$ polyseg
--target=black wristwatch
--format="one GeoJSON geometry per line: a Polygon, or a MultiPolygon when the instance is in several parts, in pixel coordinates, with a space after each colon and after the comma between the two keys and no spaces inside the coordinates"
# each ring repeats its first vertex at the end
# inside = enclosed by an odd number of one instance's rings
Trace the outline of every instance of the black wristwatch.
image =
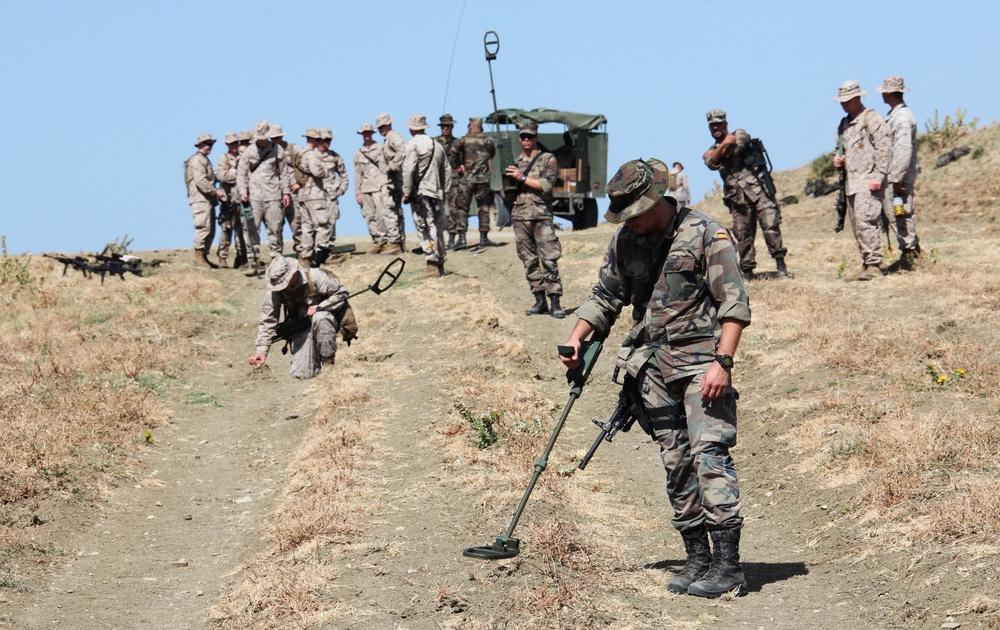
{"type": "Polygon", "coordinates": [[[715,356],[714,360],[719,363],[723,367],[729,369],[733,367],[734,363],[733,356],[726,354],[719,354],[715,356]]]}

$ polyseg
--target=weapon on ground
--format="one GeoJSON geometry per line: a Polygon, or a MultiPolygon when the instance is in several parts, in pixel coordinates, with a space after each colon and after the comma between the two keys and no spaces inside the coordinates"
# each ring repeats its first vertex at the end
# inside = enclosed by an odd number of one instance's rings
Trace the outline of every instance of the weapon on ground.
{"type": "MultiPolygon", "coordinates": [[[[589,341],[581,342],[579,353],[579,363],[577,367],[567,370],[567,381],[572,384],[568,401],[544,451],[534,465],[534,473],[509,525],[505,535],[497,536],[494,543],[490,545],[467,548],[463,550],[463,556],[482,559],[500,559],[513,557],[519,554],[521,540],[511,537],[538,479],[547,466],[548,457],[563,427],[576,399],[581,395],[584,386],[601,352],[605,336],[594,332],[589,341]]],[[[564,356],[572,356],[574,349],[570,346],[559,346],[559,353],[564,356]]]]}
{"type": "Polygon", "coordinates": [[[44,254],[47,257],[58,261],[64,264],[63,277],[70,266],[83,273],[84,277],[90,278],[92,274],[98,274],[103,285],[106,275],[118,276],[124,281],[126,272],[142,276],[141,260],[136,257],[113,253],[109,256],[102,254],[94,254],[87,256],[76,256],[72,257],[44,254]]]}
{"type": "MultiPolygon", "coordinates": [[[[648,422],[636,379],[626,374],[616,407],[608,421],[603,423],[593,419],[593,423],[602,430],[578,466],[579,470],[584,470],[603,441],[612,442],[614,437],[619,431],[628,432],[637,420],[644,430],[649,433],[648,422]]],[[[619,368],[616,366],[612,380],[617,383],[619,368]]]]}
{"type": "MultiPolygon", "coordinates": [[[[350,294],[343,300],[344,302],[356,296],[369,291],[379,295],[390,288],[400,276],[405,266],[405,261],[401,258],[397,257],[389,263],[376,279],[375,283],[363,289],[350,294]]],[[[285,319],[276,327],[274,341],[282,340],[289,343],[294,336],[309,329],[312,321],[310,315],[285,319]]],[[[335,307],[342,302],[338,302],[335,307]]]]}
{"type": "Polygon", "coordinates": [[[317,245],[314,256],[314,260],[317,265],[325,264],[331,255],[342,254],[349,254],[356,251],[356,244],[344,244],[346,245],[333,246],[317,245]]]}

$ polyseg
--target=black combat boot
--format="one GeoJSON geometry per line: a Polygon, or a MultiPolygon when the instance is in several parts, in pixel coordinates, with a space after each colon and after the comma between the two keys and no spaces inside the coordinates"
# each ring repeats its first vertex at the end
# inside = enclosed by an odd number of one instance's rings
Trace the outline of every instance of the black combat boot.
{"type": "Polygon", "coordinates": [[[560,307],[560,296],[556,294],[550,294],[549,297],[551,304],[551,308],[550,313],[552,317],[560,319],[565,318],[566,314],[564,310],[560,307]]]}
{"type": "Polygon", "coordinates": [[[705,577],[692,583],[686,593],[696,596],[710,598],[717,598],[726,593],[733,592],[737,595],[743,595],[746,591],[746,580],[739,562],[739,546],[741,530],[714,530],[710,532],[713,550],[711,567],[705,577]]]}
{"type": "Polygon", "coordinates": [[[457,241],[455,245],[454,249],[459,250],[463,250],[468,247],[466,237],[466,232],[459,232],[458,235],[457,241]]]}
{"type": "Polygon", "coordinates": [[[497,245],[488,239],[488,232],[480,232],[480,238],[479,247],[489,247],[497,245]]]}
{"type": "Polygon", "coordinates": [[[449,234],[447,248],[449,250],[454,250],[455,246],[456,233],[450,232],[449,234]]]}
{"type": "Polygon", "coordinates": [[[526,310],[525,314],[530,316],[531,315],[545,314],[549,313],[544,292],[542,291],[534,293],[536,301],[534,305],[526,310]]]}
{"type": "Polygon", "coordinates": [[[679,573],[668,582],[667,589],[672,592],[679,593],[687,593],[690,585],[694,582],[702,579],[707,575],[712,563],[712,556],[708,540],[707,528],[703,525],[697,528],[681,532],[687,556],[686,563],[679,573]]]}
{"type": "Polygon", "coordinates": [[[776,259],[777,276],[780,278],[786,278],[790,276],[783,257],[776,259]]]}
{"type": "Polygon", "coordinates": [[[756,276],[752,269],[742,269],[741,271],[744,281],[750,281],[755,280],[756,276]]]}

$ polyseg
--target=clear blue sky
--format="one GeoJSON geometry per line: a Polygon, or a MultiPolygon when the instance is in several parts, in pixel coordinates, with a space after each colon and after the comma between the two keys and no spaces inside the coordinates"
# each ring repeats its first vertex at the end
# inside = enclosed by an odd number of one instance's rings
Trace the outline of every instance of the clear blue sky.
{"type": "MultiPolygon", "coordinates": [[[[0,228],[11,252],[91,251],[128,232],[136,249],[191,247],[192,226],[181,172],[197,134],[250,129],[261,117],[282,125],[291,141],[300,142],[305,127],[329,126],[336,136],[332,146],[349,161],[361,141],[355,130],[384,110],[395,116],[397,130],[412,112],[434,119],[446,110],[460,121],[492,111],[488,69],[481,44],[485,30],[498,31],[502,48],[493,66],[499,107],[546,107],[606,115],[610,137],[609,171],[630,158],[651,156],[684,163],[697,202],[718,177],[702,166],[700,156],[711,142],[704,115],[712,107],[727,110],[731,128],[741,127],[764,140],[776,169],[796,167],[831,149],[841,108],[831,100],[842,80],[857,78],[868,93],[866,104],[885,111],[876,87],[884,76],[900,74],[912,88],[906,97],[919,122],[964,107],[983,124],[996,118],[1000,94],[993,67],[1000,55],[995,29],[1000,20],[1000,2],[689,2],[540,2],[468,0],[459,29],[463,0],[416,2],[150,2],[54,2],[5,2],[5,33],[0,43],[7,149],[0,158],[0,180],[9,194],[0,228]],[[458,33],[450,84],[445,80],[458,33]]],[[[366,233],[353,196],[353,188],[343,199],[338,234],[366,233]]],[[[226,148],[220,141],[211,156],[213,164],[226,148]]]]}

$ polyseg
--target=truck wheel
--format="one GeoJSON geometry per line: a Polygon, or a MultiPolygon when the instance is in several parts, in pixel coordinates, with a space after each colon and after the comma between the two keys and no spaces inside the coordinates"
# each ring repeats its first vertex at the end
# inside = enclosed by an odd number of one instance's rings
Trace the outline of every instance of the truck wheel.
{"type": "Polygon", "coordinates": [[[596,227],[598,222],[598,212],[597,199],[583,199],[583,205],[582,209],[578,210],[573,219],[573,227],[574,231],[596,227]]]}

